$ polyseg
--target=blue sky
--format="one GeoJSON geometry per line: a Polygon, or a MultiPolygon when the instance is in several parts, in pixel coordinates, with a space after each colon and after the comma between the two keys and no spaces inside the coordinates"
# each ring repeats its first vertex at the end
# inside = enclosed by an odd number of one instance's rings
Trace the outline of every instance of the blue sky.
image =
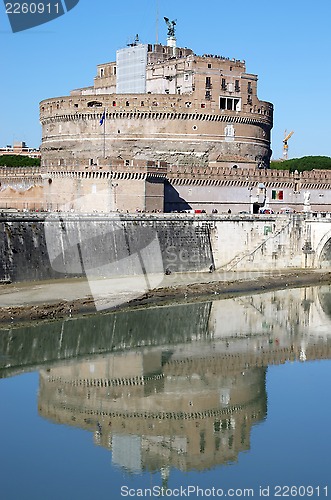
{"type": "MultiPolygon", "coordinates": [[[[329,22],[331,17],[331,0],[317,0],[313,3],[296,0],[287,1],[238,0],[231,2],[211,0],[207,3],[190,0],[159,0],[159,42],[166,43],[167,31],[163,16],[177,20],[177,45],[192,48],[196,54],[211,53],[245,60],[247,72],[259,75],[258,98],[274,103],[275,110],[272,140],[273,158],[282,156],[282,141],[285,129],[295,132],[289,142],[289,158],[311,155],[331,155],[330,125],[331,107],[329,94],[331,78],[329,22]]],[[[137,33],[143,43],[155,43],[157,0],[146,0],[121,2],[108,0],[80,0],[79,4],[65,15],[39,27],[12,34],[2,1],[0,5],[0,41],[1,67],[0,89],[2,98],[0,116],[0,147],[23,139],[30,147],[39,147],[41,139],[41,128],[39,122],[39,103],[42,99],[55,96],[68,95],[71,89],[91,85],[96,72],[96,65],[115,59],[115,52],[132,40],[137,33]]]]}

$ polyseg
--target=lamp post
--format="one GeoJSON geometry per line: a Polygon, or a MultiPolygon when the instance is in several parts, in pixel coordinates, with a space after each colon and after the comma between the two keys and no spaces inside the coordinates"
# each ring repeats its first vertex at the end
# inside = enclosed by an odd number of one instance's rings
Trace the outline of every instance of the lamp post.
{"type": "Polygon", "coordinates": [[[253,209],[252,196],[252,192],[253,188],[251,180],[247,176],[246,180],[248,183],[249,201],[249,213],[252,214],[253,214],[253,209]]]}
{"type": "Polygon", "coordinates": [[[116,211],[117,207],[116,189],[118,187],[118,183],[112,183],[111,185],[114,191],[114,196],[113,211],[116,211]]]}
{"type": "Polygon", "coordinates": [[[253,212],[252,194],[253,186],[252,188],[251,183],[248,188],[249,192],[249,213],[252,214],[253,212]]]}

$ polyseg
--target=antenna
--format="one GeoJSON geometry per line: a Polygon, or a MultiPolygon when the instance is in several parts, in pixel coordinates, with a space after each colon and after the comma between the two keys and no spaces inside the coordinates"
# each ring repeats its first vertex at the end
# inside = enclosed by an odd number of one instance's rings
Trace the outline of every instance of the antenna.
{"type": "Polygon", "coordinates": [[[158,38],[159,22],[159,0],[156,0],[156,46],[159,43],[158,38]]]}

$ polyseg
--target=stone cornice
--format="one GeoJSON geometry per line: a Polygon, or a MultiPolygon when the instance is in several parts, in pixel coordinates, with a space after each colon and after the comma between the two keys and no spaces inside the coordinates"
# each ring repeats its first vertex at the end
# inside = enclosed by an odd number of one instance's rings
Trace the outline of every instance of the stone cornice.
{"type": "MultiPolygon", "coordinates": [[[[197,111],[193,112],[169,110],[124,110],[124,109],[106,113],[106,119],[111,121],[119,119],[132,120],[140,119],[147,120],[174,120],[197,121],[213,122],[238,123],[248,125],[258,125],[271,128],[272,120],[267,116],[255,113],[231,112],[206,113],[197,111]]],[[[100,113],[92,112],[83,112],[57,113],[51,116],[41,113],[41,121],[42,125],[46,125],[61,122],[90,121],[100,121],[103,113],[100,110],[100,113]]]]}

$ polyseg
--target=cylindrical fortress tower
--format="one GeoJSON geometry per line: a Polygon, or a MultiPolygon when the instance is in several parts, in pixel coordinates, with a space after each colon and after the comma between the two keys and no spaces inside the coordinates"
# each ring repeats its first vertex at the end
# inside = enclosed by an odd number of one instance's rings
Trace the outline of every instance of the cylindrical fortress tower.
{"type": "Polygon", "coordinates": [[[86,166],[110,166],[115,158],[121,158],[127,167],[133,159],[155,160],[180,165],[214,165],[232,167],[269,167],[270,155],[270,135],[273,119],[273,105],[257,98],[257,76],[245,73],[245,62],[212,55],[196,56],[191,50],[158,45],[144,45],[137,42],[118,52],[116,62],[99,65],[93,87],[72,91],[70,96],[43,100],[40,105],[40,118],[42,125],[42,159],[44,167],[53,169],[58,167],[71,168],[86,166]]]}

